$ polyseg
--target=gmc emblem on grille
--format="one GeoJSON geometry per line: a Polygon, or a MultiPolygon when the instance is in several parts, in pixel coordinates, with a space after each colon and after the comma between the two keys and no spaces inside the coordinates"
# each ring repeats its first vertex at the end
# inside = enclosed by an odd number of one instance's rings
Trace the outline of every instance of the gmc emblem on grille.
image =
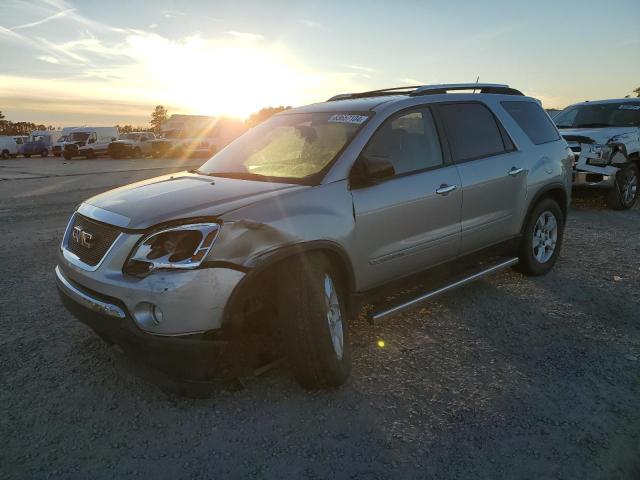
{"type": "Polygon", "coordinates": [[[93,235],[89,232],[82,230],[82,228],[78,226],[74,226],[72,233],[72,240],[76,243],[90,250],[94,245],[93,240],[93,235]]]}

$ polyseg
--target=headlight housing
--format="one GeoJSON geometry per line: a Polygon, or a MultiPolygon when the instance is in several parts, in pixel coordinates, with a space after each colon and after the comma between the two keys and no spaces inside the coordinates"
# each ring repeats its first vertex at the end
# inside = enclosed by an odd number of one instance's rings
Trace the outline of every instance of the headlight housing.
{"type": "Polygon", "coordinates": [[[587,160],[587,164],[601,166],[608,165],[610,161],[613,151],[612,147],[608,145],[596,144],[589,144],[587,150],[589,157],[587,160]]]}
{"type": "Polygon", "coordinates": [[[170,270],[195,269],[199,267],[212,247],[220,229],[220,225],[216,223],[194,223],[163,229],[152,233],[143,238],[136,246],[130,255],[124,267],[125,273],[137,276],[143,276],[159,269],[170,270]]]}

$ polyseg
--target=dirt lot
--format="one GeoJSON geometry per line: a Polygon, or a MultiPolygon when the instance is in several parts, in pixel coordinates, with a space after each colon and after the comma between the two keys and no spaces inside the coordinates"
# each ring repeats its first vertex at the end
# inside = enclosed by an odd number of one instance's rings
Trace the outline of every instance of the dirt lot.
{"type": "Polygon", "coordinates": [[[609,212],[597,198],[577,198],[571,208],[564,249],[556,269],[544,278],[526,278],[511,270],[461,289],[374,327],[358,320],[352,327],[355,346],[353,379],[339,391],[308,393],[295,386],[286,364],[246,383],[245,389],[217,388],[209,399],[193,400],[167,393],[139,375],[125,356],[110,348],[63,310],[55,292],[53,276],[56,252],[68,216],[81,200],[110,187],[184,168],[170,160],[115,161],[103,160],[67,162],[49,158],[0,162],[0,198],[2,253],[0,261],[0,478],[347,478],[640,479],[640,205],[628,212],[609,212]]]}

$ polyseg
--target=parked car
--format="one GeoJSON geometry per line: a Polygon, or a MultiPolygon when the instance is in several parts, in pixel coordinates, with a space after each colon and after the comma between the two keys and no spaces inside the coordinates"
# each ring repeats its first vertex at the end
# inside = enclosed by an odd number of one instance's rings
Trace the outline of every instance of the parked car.
{"type": "Polygon", "coordinates": [[[23,151],[23,155],[28,158],[32,155],[38,155],[43,158],[46,157],[53,152],[53,147],[62,135],[62,131],[44,130],[38,130],[32,132],[29,138],[29,141],[24,144],[23,151]]]}
{"type": "Polygon", "coordinates": [[[117,127],[79,127],[70,131],[68,135],[68,141],[64,145],[63,155],[65,159],[69,160],[75,157],[82,156],[86,158],[91,158],[108,153],[108,147],[111,142],[115,141],[118,136],[118,131],[117,127]]]}
{"type": "Polygon", "coordinates": [[[610,208],[619,210],[632,208],[638,197],[638,186],[640,179],[640,99],[634,98],[617,99],[585,102],[569,106],[553,118],[575,155],[573,182],[574,187],[598,188],[604,190],[607,203],[610,208]]]}
{"type": "Polygon", "coordinates": [[[527,275],[543,275],[553,268],[560,252],[571,190],[571,151],[537,101],[506,85],[464,84],[392,89],[336,96],[326,102],[284,111],[248,131],[198,169],[143,181],[92,197],[81,204],[70,219],[60,247],[56,278],[62,301],[71,312],[106,339],[135,351],[153,365],[179,370],[186,379],[203,379],[224,352],[224,346],[252,320],[268,318],[267,312],[275,312],[295,377],[306,388],[336,387],[348,379],[351,357],[348,323],[365,299],[377,292],[387,295],[397,280],[428,270],[439,285],[400,303],[384,306],[370,314],[373,322],[477,278],[516,264],[527,275]]]}
{"type": "Polygon", "coordinates": [[[55,157],[60,157],[63,153],[64,147],[67,142],[72,143],[69,138],[69,134],[74,130],[80,127],[64,127],[61,132],[61,135],[56,142],[55,141],[52,148],[52,152],[55,157]]]}
{"type": "Polygon", "coordinates": [[[28,141],[29,137],[28,136],[18,135],[19,136],[14,136],[12,137],[16,143],[16,144],[18,148],[18,152],[16,156],[18,155],[22,155],[24,152],[24,146],[28,141]]]}
{"type": "Polygon", "coordinates": [[[155,140],[155,134],[151,132],[129,132],[120,135],[119,139],[109,144],[108,151],[109,154],[112,158],[117,159],[127,157],[136,158],[151,155],[151,149],[152,141],[155,140]]]}
{"type": "Polygon", "coordinates": [[[11,136],[0,136],[0,158],[6,159],[11,158],[15,158],[18,154],[19,150],[15,138],[11,136]]]}

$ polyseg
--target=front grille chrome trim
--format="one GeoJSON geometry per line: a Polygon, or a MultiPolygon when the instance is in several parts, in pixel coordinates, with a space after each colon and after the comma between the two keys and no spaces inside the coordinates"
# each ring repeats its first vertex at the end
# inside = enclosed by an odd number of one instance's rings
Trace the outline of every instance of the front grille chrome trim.
{"type": "Polygon", "coordinates": [[[64,276],[59,266],[56,266],[55,269],[57,285],[66,295],[79,304],[95,312],[120,319],[125,319],[127,316],[124,310],[120,307],[116,305],[102,301],[92,297],[75,286],[64,276]]]}
{"type": "Polygon", "coordinates": [[[96,265],[90,265],[82,261],[77,255],[66,248],[77,216],[79,212],[74,212],[70,219],[61,243],[60,249],[65,259],[72,264],[86,271],[94,272],[98,269],[109,255],[123,234],[119,233],[115,238],[100,260],[96,265]]]}

